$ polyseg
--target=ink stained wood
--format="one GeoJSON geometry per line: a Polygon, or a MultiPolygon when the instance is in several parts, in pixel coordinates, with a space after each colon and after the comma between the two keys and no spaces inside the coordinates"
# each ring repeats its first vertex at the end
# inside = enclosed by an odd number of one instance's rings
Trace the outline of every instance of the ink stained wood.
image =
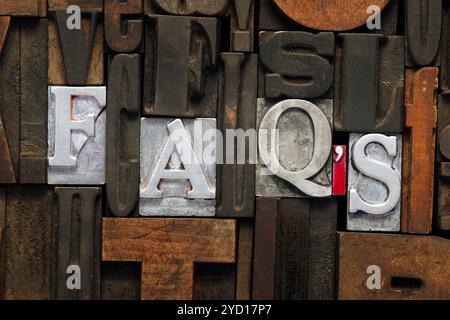
{"type": "Polygon", "coordinates": [[[3,300],[6,298],[4,297],[5,291],[5,267],[6,263],[5,256],[5,238],[6,216],[6,187],[0,187],[0,299],[3,300]]]}
{"type": "Polygon", "coordinates": [[[14,0],[2,0],[0,3],[0,15],[5,16],[33,17],[45,17],[47,8],[47,0],[22,0],[18,1],[14,0]]]}
{"type": "MultiPolygon", "coordinates": [[[[222,53],[221,58],[223,65],[218,116],[218,126],[224,137],[224,148],[237,139],[227,136],[227,130],[234,130],[241,129],[245,131],[256,127],[256,101],[257,89],[256,85],[257,71],[257,55],[246,55],[242,53],[222,53]]],[[[241,160],[238,154],[231,159],[227,160],[228,154],[223,153],[223,164],[217,164],[217,184],[218,188],[216,202],[216,216],[221,217],[254,217],[255,176],[255,165],[250,163],[248,148],[246,147],[245,158],[241,160]]]]}
{"type": "Polygon", "coordinates": [[[449,94],[450,86],[450,18],[450,2],[444,1],[443,5],[442,16],[442,28],[440,48],[440,66],[441,64],[440,73],[440,89],[445,92],[449,94]]]}
{"type": "Polygon", "coordinates": [[[174,15],[195,16],[210,16],[208,17],[218,16],[218,17],[227,15],[228,13],[229,3],[233,0],[216,0],[212,1],[196,0],[189,0],[185,1],[181,4],[179,0],[146,0],[144,3],[144,10],[145,14],[153,14],[157,13],[174,15]]]}
{"type": "Polygon", "coordinates": [[[101,237],[101,218],[102,212],[101,189],[97,187],[89,188],[55,187],[56,198],[55,211],[54,234],[55,247],[54,250],[54,277],[55,298],[59,300],[96,300],[100,299],[100,275],[101,237]],[[67,287],[67,268],[72,265],[79,266],[81,273],[81,290],[69,290],[67,287]]]}
{"type": "Polygon", "coordinates": [[[141,268],[140,263],[126,262],[102,262],[101,267],[101,300],[140,300],[141,288],[141,268]]]}
{"type": "Polygon", "coordinates": [[[236,257],[236,221],[231,220],[169,218],[156,218],[152,219],[138,218],[103,218],[103,240],[102,261],[119,261],[142,262],[142,275],[141,298],[145,300],[150,299],[164,299],[175,300],[192,298],[194,263],[235,263],[236,257]]]}
{"type": "Polygon", "coordinates": [[[404,79],[404,39],[400,36],[385,36],[377,34],[352,34],[348,33],[338,35],[336,55],[335,84],[334,126],[336,131],[378,133],[401,133],[403,129],[403,101],[404,79]]]}
{"type": "Polygon", "coordinates": [[[235,300],[236,282],[236,264],[210,263],[194,263],[194,269],[192,295],[192,300],[235,300]]]}
{"type": "Polygon", "coordinates": [[[437,138],[438,148],[437,157],[438,161],[443,162],[450,161],[450,96],[442,94],[438,96],[438,109],[437,138]]]}
{"type": "Polygon", "coordinates": [[[254,229],[253,220],[243,219],[239,220],[237,263],[236,280],[236,300],[250,300],[251,298],[252,275],[253,247],[253,243],[254,229]]]}
{"type": "Polygon", "coordinates": [[[252,52],[254,47],[253,39],[254,35],[255,13],[255,0],[234,0],[234,5],[232,9],[231,16],[231,40],[230,38],[231,44],[230,46],[232,51],[241,52],[252,52]]]}
{"type": "Polygon", "coordinates": [[[129,216],[136,207],[139,196],[140,170],[140,152],[139,148],[140,134],[141,86],[140,55],[136,54],[130,55],[121,54],[114,57],[110,66],[107,95],[106,154],[106,189],[109,208],[113,215],[120,216],[129,216]]]}
{"type": "Polygon", "coordinates": [[[142,42],[143,32],[142,0],[129,0],[125,2],[120,0],[105,0],[104,4],[105,8],[105,39],[110,49],[116,52],[121,52],[125,53],[132,52],[140,48],[142,42]]]}
{"type": "Polygon", "coordinates": [[[429,300],[450,298],[450,281],[447,275],[450,267],[450,241],[445,239],[431,236],[393,235],[366,233],[339,233],[339,300],[411,300],[420,299],[429,300]],[[374,265],[381,269],[380,289],[369,290],[366,284],[372,273],[367,273],[367,268],[374,265]]]}
{"type": "Polygon", "coordinates": [[[53,11],[57,9],[67,9],[70,5],[74,5],[79,6],[82,11],[91,10],[96,10],[103,11],[103,0],[47,0],[48,4],[48,9],[49,11],[53,11]]]}
{"type": "Polygon", "coordinates": [[[438,172],[438,185],[437,189],[438,195],[438,200],[437,204],[438,206],[437,210],[436,223],[438,229],[441,230],[446,231],[450,230],[450,167],[450,162],[442,162],[438,164],[439,171],[438,172]]]}
{"type": "Polygon", "coordinates": [[[431,233],[433,210],[435,147],[437,119],[437,108],[436,93],[438,85],[438,77],[439,69],[434,67],[428,67],[416,70],[407,69],[406,74],[405,106],[406,110],[405,132],[403,136],[402,201],[401,229],[403,233],[426,234],[431,233]]]}
{"type": "Polygon", "coordinates": [[[286,15],[299,24],[312,29],[330,31],[343,31],[353,29],[366,23],[368,17],[367,8],[372,5],[376,5],[383,9],[389,2],[389,0],[340,0],[331,2],[327,0],[312,1],[306,0],[274,0],[277,5],[286,15]]]}

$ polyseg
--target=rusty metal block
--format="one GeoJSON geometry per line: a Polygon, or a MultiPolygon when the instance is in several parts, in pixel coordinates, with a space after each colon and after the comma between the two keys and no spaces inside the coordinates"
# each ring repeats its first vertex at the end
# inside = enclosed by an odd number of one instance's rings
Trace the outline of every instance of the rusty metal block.
{"type": "Polygon", "coordinates": [[[284,100],[278,103],[264,99],[258,99],[257,117],[259,140],[259,153],[260,163],[256,167],[256,195],[264,197],[327,197],[332,195],[332,160],[331,151],[332,145],[332,134],[333,100],[314,100],[310,102],[303,100],[284,100]]]}
{"type": "Polygon", "coordinates": [[[404,39],[400,36],[385,36],[377,34],[352,34],[339,34],[337,40],[335,79],[337,80],[335,87],[334,125],[336,130],[349,132],[378,133],[401,133],[403,129],[403,102],[404,80],[404,39]]]}
{"type": "Polygon", "coordinates": [[[55,298],[59,300],[94,300],[100,298],[100,268],[101,242],[101,217],[102,213],[101,188],[76,188],[56,187],[55,192],[56,196],[54,232],[54,242],[55,240],[54,257],[55,269],[53,274],[54,278],[55,298]],[[69,290],[67,286],[68,276],[67,271],[70,265],[78,266],[81,272],[80,289],[69,290]]]}
{"type": "Polygon", "coordinates": [[[360,231],[400,231],[401,196],[402,140],[402,135],[388,136],[380,134],[350,134],[349,148],[350,152],[349,156],[348,193],[347,230],[360,231]]]}
{"type": "Polygon", "coordinates": [[[49,90],[48,129],[48,184],[78,184],[85,185],[94,184],[99,185],[105,183],[105,159],[106,129],[106,87],[68,87],[50,86],[49,90]]]}
{"type": "Polygon", "coordinates": [[[367,233],[339,233],[339,299],[344,300],[413,300],[450,299],[450,281],[448,277],[448,271],[450,267],[450,241],[442,238],[427,236],[371,234],[367,233]]]}

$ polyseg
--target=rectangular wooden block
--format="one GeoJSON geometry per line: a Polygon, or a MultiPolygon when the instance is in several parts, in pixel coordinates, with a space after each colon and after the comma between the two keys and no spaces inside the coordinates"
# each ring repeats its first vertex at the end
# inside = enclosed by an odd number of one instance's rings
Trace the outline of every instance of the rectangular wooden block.
{"type": "Polygon", "coordinates": [[[0,3],[0,15],[16,16],[25,17],[45,17],[47,9],[47,0],[22,0],[18,1],[12,0],[2,0],[0,3]]]}
{"type": "Polygon", "coordinates": [[[373,234],[369,233],[339,233],[339,299],[344,300],[419,300],[450,299],[450,281],[448,275],[448,271],[450,267],[450,241],[442,238],[427,236],[373,234]]]}
{"type": "Polygon", "coordinates": [[[438,197],[436,222],[438,229],[446,231],[450,230],[450,162],[442,162],[438,164],[439,173],[438,171],[438,188],[437,186],[438,197]]]}
{"type": "MultiPolygon", "coordinates": [[[[255,164],[256,156],[251,148],[246,148],[245,154],[230,155],[230,150],[236,150],[232,148],[228,148],[226,144],[235,143],[247,143],[246,132],[238,132],[237,130],[247,131],[256,127],[256,102],[257,86],[255,80],[257,76],[257,55],[246,55],[242,53],[222,53],[221,58],[224,66],[222,71],[221,88],[218,115],[218,127],[223,136],[223,151],[221,162],[217,166],[217,183],[216,216],[221,217],[254,217],[255,175],[255,164]],[[242,133],[243,136],[237,138],[231,134],[233,129],[236,134],[242,133]]],[[[248,143],[255,142],[257,137],[253,136],[248,138],[248,143]]],[[[242,148],[238,148],[238,152],[242,152],[242,148]]]]}
{"type": "Polygon", "coordinates": [[[187,299],[193,299],[193,276],[195,263],[236,263],[236,220],[165,218],[146,219],[142,218],[103,218],[102,261],[142,262],[142,272],[141,299],[164,299],[172,300],[187,299]]]}
{"type": "Polygon", "coordinates": [[[52,298],[52,245],[53,189],[44,185],[34,186],[19,185],[21,186],[7,186],[6,203],[5,249],[5,299],[10,300],[44,300],[52,298]]]}
{"type": "Polygon", "coordinates": [[[59,300],[96,300],[100,299],[100,268],[101,242],[101,219],[102,211],[101,188],[87,188],[55,187],[56,198],[54,230],[54,241],[55,245],[53,261],[54,265],[54,278],[55,298],[59,300]],[[81,272],[80,290],[67,288],[68,268],[73,265],[79,267],[81,272]]]}
{"type": "Polygon", "coordinates": [[[231,29],[230,46],[232,51],[241,52],[252,52],[254,48],[253,37],[254,39],[255,19],[255,4],[256,0],[235,0],[233,1],[229,1],[234,3],[233,8],[230,8],[231,12],[231,29]]]}
{"type": "Polygon", "coordinates": [[[442,18],[442,30],[440,46],[440,66],[441,64],[440,73],[440,89],[445,92],[449,94],[450,86],[450,2],[446,1],[443,1],[442,18]]]}
{"type": "Polygon", "coordinates": [[[101,300],[140,300],[141,288],[141,268],[140,263],[126,262],[127,263],[119,262],[102,262],[101,267],[101,300]]]}
{"type": "Polygon", "coordinates": [[[208,263],[195,263],[194,266],[192,297],[193,300],[235,300],[236,282],[236,264],[208,263]]]}
{"type": "Polygon", "coordinates": [[[49,11],[53,11],[57,9],[66,9],[71,5],[75,5],[80,7],[82,11],[85,10],[91,10],[93,9],[103,11],[103,0],[47,0],[48,5],[48,9],[49,11]]]}
{"type": "Polygon", "coordinates": [[[347,33],[338,35],[337,47],[336,52],[334,125],[336,130],[349,132],[386,133],[401,133],[403,129],[403,102],[404,80],[404,38],[400,36],[384,36],[377,34],[353,34],[347,33]]]}
{"type": "Polygon", "coordinates": [[[253,220],[241,219],[239,222],[239,226],[237,255],[237,263],[236,286],[236,300],[251,300],[252,272],[253,250],[253,245],[254,229],[253,220]]]}
{"type": "Polygon", "coordinates": [[[6,187],[0,187],[0,300],[4,300],[5,290],[5,267],[6,263],[5,258],[5,238],[6,216],[6,187]]]}
{"type": "Polygon", "coordinates": [[[428,67],[417,70],[407,69],[406,74],[405,106],[406,110],[406,129],[403,135],[402,184],[402,204],[401,229],[403,233],[426,234],[430,233],[432,228],[435,158],[435,149],[437,118],[437,108],[436,93],[438,85],[438,77],[439,69],[434,67],[428,67]]]}

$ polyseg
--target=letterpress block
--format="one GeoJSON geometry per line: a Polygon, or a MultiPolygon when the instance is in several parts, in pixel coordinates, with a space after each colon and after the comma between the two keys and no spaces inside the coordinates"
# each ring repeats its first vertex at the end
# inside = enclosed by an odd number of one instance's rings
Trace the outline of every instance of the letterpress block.
{"type": "Polygon", "coordinates": [[[146,50],[144,72],[144,94],[143,98],[144,114],[148,116],[193,117],[216,117],[218,93],[218,79],[217,70],[219,46],[219,21],[214,18],[204,18],[173,16],[156,16],[150,16],[146,24],[146,50]]]}
{"type": "Polygon", "coordinates": [[[439,164],[438,185],[438,201],[437,218],[436,220],[438,229],[447,231],[450,230],[450,168],[450,163],[444,162],[439,164]]]}
{"type": "Polygon", "coordinates": [[[384,133],[401,133],[403,129],[403,101],[404,79],[404,38],[399,36],[385,36],[377,34],[340,34],[336,54],[336,66],[335,79],[338,79],[335,88],[334,126],[338,131],[371,133],[375,132],[384,133]]]}
{"type": "Polygon", "coordinates": [[[222,53],[221,57],[224,65],[219,106],[218,125],[223,137],[223,150],[221,162],[217,166],[217,217],[252,217],[254,213],[255,180],[256,136],[254,129],[256,125],[256,97],[257,55],[246,55],[242,53],[222,53]],[[249,148],[238,147],[246,144],[248,136],[249,148]],[[235,152],[234,142],[237,147],[235,152]]]}
{"type": "Polygon", "coordinates": [[[441,299],[445,300],[450,298],[450,281],[448,275],[448,271],[450,267],[450,241],[442,238],[426,236],[400,235],[390,235],[363,233],[339,233],[339,299],[344,300],[424,300],[441,299]]]}
{"type": "Polygon", "coordinates": [[[164,299],[175,300],[192,298],[194,263],[235,263],[236,245],[236,221],[232,220],[161,218],[148,219],[142,218],[103,218],[102,261],[134,261],[142,263],[142,273],[141,298],[145,300],[154,299],[164,299]]]}
{"type": "Polygon", "coordinates": [[[19,182],[20,128],[19,116],[20,96],[20,22],[16,20],[12,23],[9,17],[0,17],[0,168],[0,183],[6,184],[19,182]]]}
{"type": "Polygon", "coordinates": [[[235,300],[236,282],[236,264],[208,263],[195,263],[194,267],[192,295],[192,300],[235,300]]]}
{"type": "Polygon", "coordinates": [[[431,232],[433,209],[435,146],[437,118],[437,108],[436,93],[438,85],[438,68],[427,67],[417,71],[407,70],[406,75],[406,93],[405,97],[406,113],[406,129],[403,136],[402,183],[402,210],[401,231],[405,233],[426,234],[431,232]]]}
{"type": "Polygon", "coordinates": [[[49,84],[54,85],[71,85],[75,86],[92,85],[99,85],[103,84],[104,64],[103,60],[104,44],[104,36],[103,27],[99,20],[103,8],[100,2],[100,7],[96,3],[82,6],[81,7],[81,15],[82,19],[80,25],[81,29],[78,29],[75,23],[71,24],[74,20],[70,17],[75,13],[67,13],[67,7],[60,7],[55,4],[55,9],[51,10],[55,20],[49,20],[49,65],[48,72],[49,84]]]}
{"type": "Polygon", "coordinates": [[[239,222],[239,228],[237,254],[236,288],[236,300],[251,300],[252,273],[253,247],[253,243],[254,229],[253,220],[248,220],[241,219],[239,222]]]}
{"type": "Polygon", "coordinates": [[[22,19],[21,24],[20,47],[20,183],[44,184],[47,180],[47,167],[46,163],[47,147],[47,110],[48,106],[47,93],[48,89],[47,82],[48,54],[48,38],[47,31],[48,29],[47,20],[41,19],[22,19]]]}
{"type": "Polygon", "coordinates": [[[350,134],[349,148],[350,152],[349,156],[347,229],[358,231],[400,231],[401,192],[402,142],[402,135],[388,136],[380,134],[350,134]]]}
{"type": "Polygon", "coordinates": [[[216,0],[212,1],[196,0],[191,0],[185,1],[181,4],[179,0],[144,0],[144,14],[152,14],[157,13],[173,15],[194,16],[210,16],[208,17],[217,16],[225,16],[228,12],[229,3],[233,0],[216,0]]]}
{"type": "Polygon", "coordinates": [[[105,34],[106,42],[111,50],[118,52],[132,52],[140,48],[142,41],[143,29],[142,0],[129,0],[125,1],[119,0],[105,0],[105,34]]]}
{"type": "Polygon", "coordinates": [[[101,197],[101,188],[72,188],[56,187],[55,192],[56,196],[54,232],[55,245],[54,252],[54,265],[55,269],[54,276],[55,298],[59,300],[98,300],[100,297],[100,274],[101,236],[101,208],[102,204],[101,197]],[[71,266],[75,266],[79,268],[81,278],[79,289],[69,289],[67,285],[69,275],[67,271],[71,266]]]}
{"type": "Polygon", "coordinates": [[[231,17],[231,50],[239,52],[253,52],[253,44],[255,17],[255,0],[233,0],[234,8],[232,8],[231,17]]]}
{"type": "Polygon", "coordinates": [[[303,100],[285,100],[275,104],[270,100],[258,99],[257,114],[259,155],[260,163],[256,167],[256,195],[264,197],[327,197],[332,195],[332,158],[331,154],[332,144],[332,134],[333,100],[315,100],[311,102],[303,100]]]}
{"type": "Polygon", "coordinates": [[[46,300],[52,298],[52,242],[53,192],[52,188],[43,185],[35,186],[8,186],[6,200],[5,245],[5,300],[31,300],[46,300]]]}
{"type": "Polygon", "coordinates": [[[438,55],[441,37],[442,9],[442,0],[410,0],[405,2],[405,36],[406,46],[408,54],[405,61],[407,67],[417,66],[422,67],[430,65],[439,65],[438,55]]]}
{"type": "Polygon", "coordinates": [[[437,155],[438,161],[442,162],[446,162],[450,161],[450,96],[446,95],[438,95],[438,115],[437,134],[438,150],[437,155]]]}
{"type": "Polygon", "coordinates": [[[450,90],[450,19],[450,1],[443,1],[442,20],[442,27],[440,49],[440,66],[441,64],[440,73],[440,90],[447,92],[450,90]]]}
{"type": "Polygon", "coordinates": [[[331,62],[334,55],[334,35],[331,33],[320,33],[316,35],[308,32],[301,32],[288,31],[284,32],[260,32],[260,59],[261,61],[259,83],[259,97],[274,98],[297,98],[308,99],[325,97],[329,97],[333,82],[333,68],[331,62]],[[301,50],[296,50],[291,48],[301,48],[301,50]]]}
{"type": "Polygon", "coordinates": [[[5,293],[5,263],[6,265],[5,256],[5,231],[6,224],[5,226],[6,220],[6,190],[4,187],[0,187],[0,299],[3,300],[5,299],[4,295],[5,293]]]}
{"type": "Polygon", "coordinates": [[[105,110],[106,102],[106,87],[71,87],[49,86],[48,133],[48,184],[63,184],[99,185],[105,183],[106,114],[105,110]]]}
{"type": "Polygon", "coordinates": [[[332,196],[341,196],[346,195],[347,179],[347,147],[344,145],[337,145],[333,147],[333,181],[332,196]]]}
{"type": "Polygon", "coordinates": [[[140,155],[141,171],[139,214],[145,216],[215,216],[216,180],[216,161],[215,157],[216,143],[215,139],[216,133],[216,119],[186,119],[142,118],[141,123],[140,155]]]}
{"type": "Polygon", "coordinates": [[[103,262],[101,266],[101,300],[140,300],[141,286],[141,270],[140,263],[134,262],[103,262]]]}
{"type": "Polygon", "coordinates": [[[90,10],[94,9],[96,10],[103,11],[103,0],[47,0],[48,4],[48,10],[51,11],[58,9],[67,9],[69,6],[74,5],[79,6],[81,10],[90,10]]]}
{"type": "Polygon", "coordinates": [[[0,15],[16,16],[25,17],[45,17],[47,8],[47,0],[22,0],[18,1],[14,0],[2,0],[0,3],[0,15]]]}
{"type": "Polygon", "coordinates": [[[107,107],[106,144],[106,184],[107,198],[110,211],[117,216],[127,216],[131,214],[137,205],[139,194],[139,178],[140,172],[139,161],[140,153],[139,149],[140,129],[141,93],[140,66],[140,54],[128,55],[122,54],[114,57],[110,66],[108,85],[107,107]]]}

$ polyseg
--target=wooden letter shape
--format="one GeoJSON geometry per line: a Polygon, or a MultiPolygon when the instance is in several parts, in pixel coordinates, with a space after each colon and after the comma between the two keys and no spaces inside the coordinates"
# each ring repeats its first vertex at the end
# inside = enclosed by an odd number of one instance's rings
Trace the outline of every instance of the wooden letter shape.
{"type": "Polygon", "coordinates": [[[140,47],[142,40],[143,27],[142,18],[142,0],[105,0],[105,38],[109,48],[117,52],[132,52],[140,47]]]}
{"type": "Polygon", "coordinates": [[[233,51],[244,52],[253,52],[254,19],[255,7],[255,0],[233,0],[234,4],[234,8],[231,15],[231,47],[233,51]]]}
{"type": "Polygon", "coordinates": [[[441,34],[442,10],[442,0],[409,0],[405,2],[406,8],[406,17],[405,30],[407,46],[412,61],[419,66],[427,66],[433,63],[438,53],[440,44],[441,34]]]}
{"type": "Polygon", "coordinates": [[[340,34],[338,37],[340,45],[337,50],[336,76],[335,105],[334,114],[335,127],[337,131],[376,133],[401,133],[403,129],[403,99],[404,77],[404,42],[403,37],[395,36],[386,36],[375,34],[340,34]]]}
{"type": "Polygon", "coordinates": [[[283,97],[292,98],[318,98],[328,92],[333,82],[333,68],[330,63],[330,58],[334,56],[334,35],[331,33],[320,33],[316,35],[308,32],[300,32],[287,31],[283,32],[260,32],[260,56],[264,78],[261,79],[264,93],[261,97],[274,98],[279,98],[283,97]],[[309,50],[306,53],[305,48],[309,50]]]}
{"type": "Polygon", "coordinates": [[[450,279],[447,274],[450,269],[450,241],[442,238],[426,236],[373,234],[369,233],[339,233],[339,299],[344,300],[425,300],[438,299],[446,300],[450,299],[450,279]],[[369,289],[367,283],[371,274],[366,271],[371,266],[379,266],[381,275],[380,289],[369,289]]]}
{"type": "Polygon", "coordinates": [[[230,0],[215,0],[211,1],[199,0],[146,0],[153,4],[157,8],[168,14],[177,15],[186,15],[193,16],[197,15],[206,16],[220,16],[226,14],[230,0]]]}
{"type": "Polygon", "coordinates": [[[47,0],[19,0],[21,1],[13,0],[0,0],[0,15],[10,16],[33,17],[45,17],[47,8],[47,0]]]}
{"type": "MultiPolygon", "coordinates": [[[[238,145],[245,145],[245,137],[227,136],[227,129],[243,131],[234,131],[238,134],[250,129],[254,129],[256,125],[256,90],[257,64],[257,55],[245,55],[241,53],[222,53],[221,57],[224,65],[224,73],[221,86],[222,88],[218,119],[220,129],[224,137],[224,150],[232,150],[226,147],[228,143],[239,141],[238,145]]],[[[228,159],[231,155],[226,155],[225,164],[217,166],[217,186],[220,188],[217,193],[217,216],[224,217],[252,217],[254,213],[255,175],[255,164],[249,164],[251,155],[246,152],[244,160],[237,157],[239,164],[234,159],[228,159]],[[226,159],[232,160],[234,164],[228,163],[226,159]]],[[[253,135],[253,143],[256,143],[256,135],[253,135]]],[[[256,155],[252,155],[255,160],[256,155]]]]}
{"type": "Polygon", "coordinates": [[[288,16],[296,22],[306,27],[318,30],[335,31],[343,31],[353,29],[366,23],[368,17],[367,8],[372,5],[376,5],[383,9],[389,2],[389,0],[346,0],[324,1],[296,0],[274,0],[280,9],[288,16]]]}
{"type": "Polygon", "coordinates": [[[236,220],[190,219],[165,219],[157,218],[153,219],[137,218],[103,218],[103,242],[102,261],[134,261],[142,263],[142,275],[141,298],[145,300],[183,300],[192,299],[193,276],[194,264],[199,262],[210,263],[235,263],[236,247],[236,220]]]}
{"type": "Polygon", "coordinates": [[[405,97],[406,111],[406,130],[403,137],[402,200],[402,208],[401,231],[405,233],[426,234],[431,232],[433,205],[434,177],[435,148],[437,116],[437,108],[436,93],[438,82],[438,68],[424,68],[417,71],[407,70],[406,75],[406,93],[405,97]]]}
{"type": "Polygon", "coordinates": [[[59,300],[93,300],[100,299],[100,283],[101,217],[101,188],[67,188],[55,187],[56,201],[56,210],[55,239],[56,247],[54,253],[54,257],[56,270],[54,274],[55,278],[56,295],[55,298],[59,300]],[[71,273],[67,274],[67,270],[70,265],[75,265],[79,267],[81,272],[81,290],[69,290],[67,286],[67,280],[71,273]]]}
{"type": "Polygon", "coordinates": [[[126,216],[131,214],[136,205],[139,195],[139,177],[140,173],[139,160],[140,153],[139,149],[141,97],[140,66],[140,55],[126,55],[122,54],[114,57],[110,67],[107,101],[107,107],[106,152],[106,189],[109,208],[115,216],[126,216]]]}
{"type": "Polygon", "coordinates": [[[147,24],[146,58],[144,76],[144,115],[154,115],[184,117],[216,117],[217,107],[218,79],[215,67],[218,61],[219,38],[218,31],[219,24],[217,19],[173,16],[150,16],[150,20],[147,24]]]}

